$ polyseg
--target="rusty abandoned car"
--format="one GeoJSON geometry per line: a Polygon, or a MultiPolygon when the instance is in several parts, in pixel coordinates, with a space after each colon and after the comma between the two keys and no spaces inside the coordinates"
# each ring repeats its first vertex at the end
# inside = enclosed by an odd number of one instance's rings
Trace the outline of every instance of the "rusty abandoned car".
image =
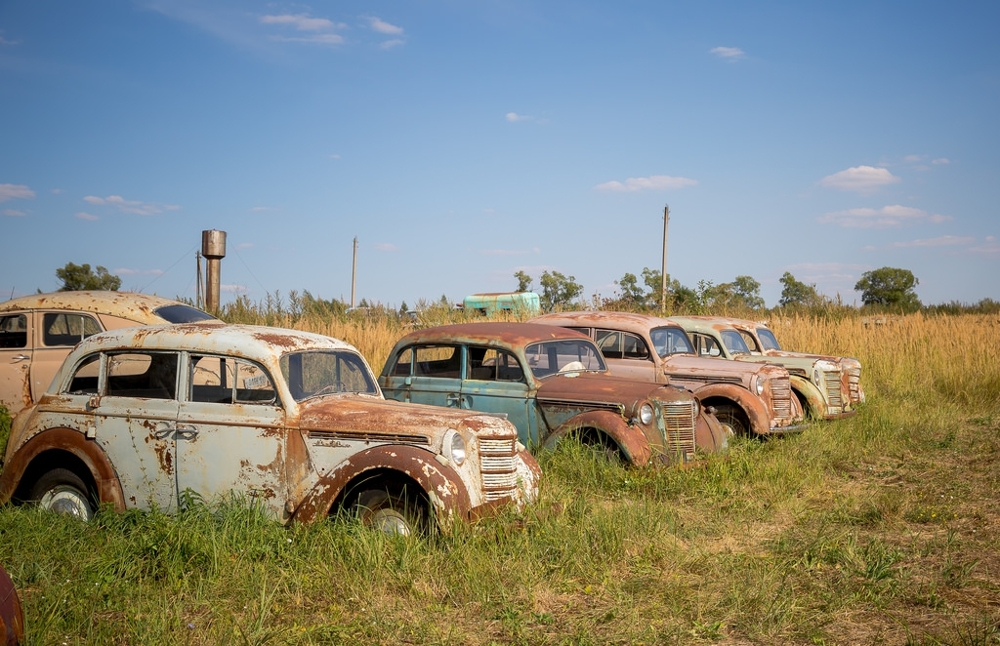
{"type": "Polygon", "coordinates": [[[853,416],[864,397],[860,382],[862,365],[856,359],[782,351],[775,337],[767,327],[749,320],[721,317],[694,316],[686,317],[669,317],[687,331],[699,354],[746,362],[778,364],[788,370],[792,388],[807,416],[817,420],[829,420],[853,416]]]}
{"type": "Polygon", "coordinates": [[[396,343],[378,379],[387,398],[503,414],[518,428],[522,442],[532,447],[551,446],[570,434],[639,466],[652,462],[681,463],[693,460],[697,451],[714,452],[727,448],[727,433],[715,417],[705,411],[687,389],[611,377],[604,360],[591,339],[569,329],[526,323],[471,323],[437,327],[411,332],[396,343]]]}
{"type": "Polygon", "coordinates": [[[0,401],[12,415],[29,406],[38,399],[48,386],[70,350],[82,339],[101,331],[136,326],[216,320],[211,315],[181,302],[144,294],[110,291],[66,291],[20,297],[0,303],[0,401]]]}
{"type": "Polygon", "coordinates": [[[791,389],[789,374],[784,368],[774,365],[717,361],[696,354],[683,328],[668,319],[643,314],[599,311],[572,311],[544,315],[534,318],[532,322],[569,328],[583,333],[595,340],[614,375],[643,381],[681,385],[691,390],[704,406],[713,408],[718,420],[737,434],[770,435],[804,430],[803,412],[791,389]]]}
{"type": "Polygon", "coordinates": [[[535,460],[518,441],[515,426],[497,416],[385,401],[367,363],[354,347],[330,337],[274,328],[208,323],[133,328],[100,333],[83,340],[69,355],[47,391],[34,406],[15,417],[0,481],[0,501],[33,502],[45,508],[89,519],[100,503],[121,511],[129,508],[175,510],[189,491],[208,501],[234,493],[251,498],[281,522],[308,522],[342,510],[358,514],[362,521],[388,532],[405,534],[436,524],[477,517],[509,504],[520,506],[536,498],[540,471],[535,460]]]}

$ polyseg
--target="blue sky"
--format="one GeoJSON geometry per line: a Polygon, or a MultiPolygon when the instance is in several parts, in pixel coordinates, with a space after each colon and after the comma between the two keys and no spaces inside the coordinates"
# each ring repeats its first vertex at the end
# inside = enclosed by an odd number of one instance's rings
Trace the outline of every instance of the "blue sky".
{"type": "Polygon", "coordinates": [[[661,265],[662,207],[670,205],[668,272],[686,286],[753,276],[769,306],[777,303],[785,270],[827,295],[861,302],[853,287],[864,271],[888,265],[913,271],[923,303],[1000,299],[1000,2],[561,2],[413,0],[407,2],[101,1],[1,0],[0,19],[0,299],[59,287],[54,272],[68,262],[102,265],[123,278],[123,288],[171,297],[195,294],[195,254],[204,228],[228,232],[228,254],[223,264],[224,299],[303,289],[323,298],[350,298],[352,239],[359,239],[357,297],[392,305],[515,288],[519,269],[538,279],[545,269],[573,276],[589,295],[613,295],[617,278],[661,265]]]}

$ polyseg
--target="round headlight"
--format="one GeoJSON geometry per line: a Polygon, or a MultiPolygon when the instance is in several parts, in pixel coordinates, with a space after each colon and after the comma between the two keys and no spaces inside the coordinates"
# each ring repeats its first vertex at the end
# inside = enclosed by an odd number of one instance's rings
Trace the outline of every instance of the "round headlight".
{"type": "Polygon", "coordinates": [[[696,418],[700,415],[701,409],[699,400],[696,398],[694,398],[694,417],[697,417],[696,418]]]}
{"type": "Polygon", "coordinates": [[[765,388],[765,380],[762,378],[758,378],[756,381],[756,391],[759,396],[763,395],[765,388]]]}
{"type": "Polygon", "coordinates": [[[449,430],[444,439],[442,450],[444,456],[457,466],[461,466],[464,462],[467,456],[466,443],[460,434],[454,430],[449,430]]]}
{"type": "Polygon", "coordinates": [[[652,406],[648,403],[644,403],[640,408],[639,415],[640,420],[642,424],[647,425],[651,423],[653,419],[653,410],[652,406]]]}

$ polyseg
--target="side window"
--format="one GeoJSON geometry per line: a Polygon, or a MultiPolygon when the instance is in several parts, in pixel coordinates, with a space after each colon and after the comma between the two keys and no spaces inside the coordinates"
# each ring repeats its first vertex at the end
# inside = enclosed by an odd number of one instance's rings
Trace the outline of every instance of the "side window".
{"type": "Polygon", "coordinates": [[[713,337],[700,334],[692,333],[691,338],[695,345],[696,351],[700,356],[714,357],[718,357],[722,356],[721,348],[713,337]]]}
{"type": "Polygon", "coordinates": [[[596,342],[602,353],[607,359],[622,359],[624,356],[622,333],[610,330],[597,330],[596,335],[596,342]]]}
{"type": "Polygon", "coordinates": [[[10,349],[27,347],[27,319],[25,314],[16,314],[0,317],[0,348],[5,348],[10,349]]]}
{"type": "Polygon", "coordinates": [[[83,339],[101,331],[100,327],[94,318],[89,315],[62,313],[44,313],[43,318],[43,345],[48,347],[73,346],[83,339]]]}
{"type": "Polygon", "coordinates": [[[178,355],[175,353],[129,352],[108,355],[106,395],[111,396],[134,397],[156,399],[176,399],[178,355]]]}
{"type": "Polygon", "coordinates": [[[415,357],[413,375],[440,378],[461,378],[461,348],[457,346],[422,346],[414,349],[415,357]]]}
{"type": "Polygon", "coordinates": [[[649,359],[650,355],[647,345],[639,336],[628,333],[623,333],[623,344],[624,358],[629,359],[645,360],[649,359]]]}
{"type": "Polygon", "coordinates": [[[251,403],[272,404],[276,402],[276,392],[269,374],[260,366],[247,360],[228,357],[197,355],[192,355],[190,362],[190,390],[189,397],[192,402],[233,404],[240,403],[251,403]]]}
{"type": "Polygon", "coordinates": [[[397,357],[395,364],[391,370],[391,374],[395,376],[411,376],[411,367],[414,353],[411,348],[407,347],[402,350],[397,357]]]}
{"type": "Polygon", "coordinates": [[[98,353],[86,357],[77,367],[70,382],[69,388],[64,393],[73,395],[90,394],[97,394],[100,365],[99,359],[101,355],[98,353]]]}
{"type": "Polygon", "coordinates": [[[508,352],[491,348],[471,346],[468,350],[469,356],[468,379],[488,381],[524,382],[523,371],[515,356],[508,352]]]}
{"type": "Polygon", "coordinates": [[[745,344],[751,353],[756,354],[760,354],[761,352],[760,348],[757,343],[757,341],[753,334],[743,330],[739,330],[739,334],[745,344]]]}

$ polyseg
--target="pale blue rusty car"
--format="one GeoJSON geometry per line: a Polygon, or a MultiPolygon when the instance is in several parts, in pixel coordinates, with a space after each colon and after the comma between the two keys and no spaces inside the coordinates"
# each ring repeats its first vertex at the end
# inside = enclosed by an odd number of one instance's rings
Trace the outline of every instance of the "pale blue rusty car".
{"type": "Polygon", "coordinates": [[[359,514],[363,521],[389,532],[406,534],[423,527],[477,517],[509,504],[521,506],[535,498],[541,470],[518,440],[516,427],[501,417],[386,401],[367,363],[351,345],[328,337],[277,328],[199,323],[126,329],[100,333],[83,340],[70,354],[40,401],[15,418],[0,482],[0,501],[28,502],[88,519],[100,505],[122,509],[176,510],[188,492],[209,501],[235,493],[253,498],[280,522],[309,521],[345,510],[359,514]]]}

